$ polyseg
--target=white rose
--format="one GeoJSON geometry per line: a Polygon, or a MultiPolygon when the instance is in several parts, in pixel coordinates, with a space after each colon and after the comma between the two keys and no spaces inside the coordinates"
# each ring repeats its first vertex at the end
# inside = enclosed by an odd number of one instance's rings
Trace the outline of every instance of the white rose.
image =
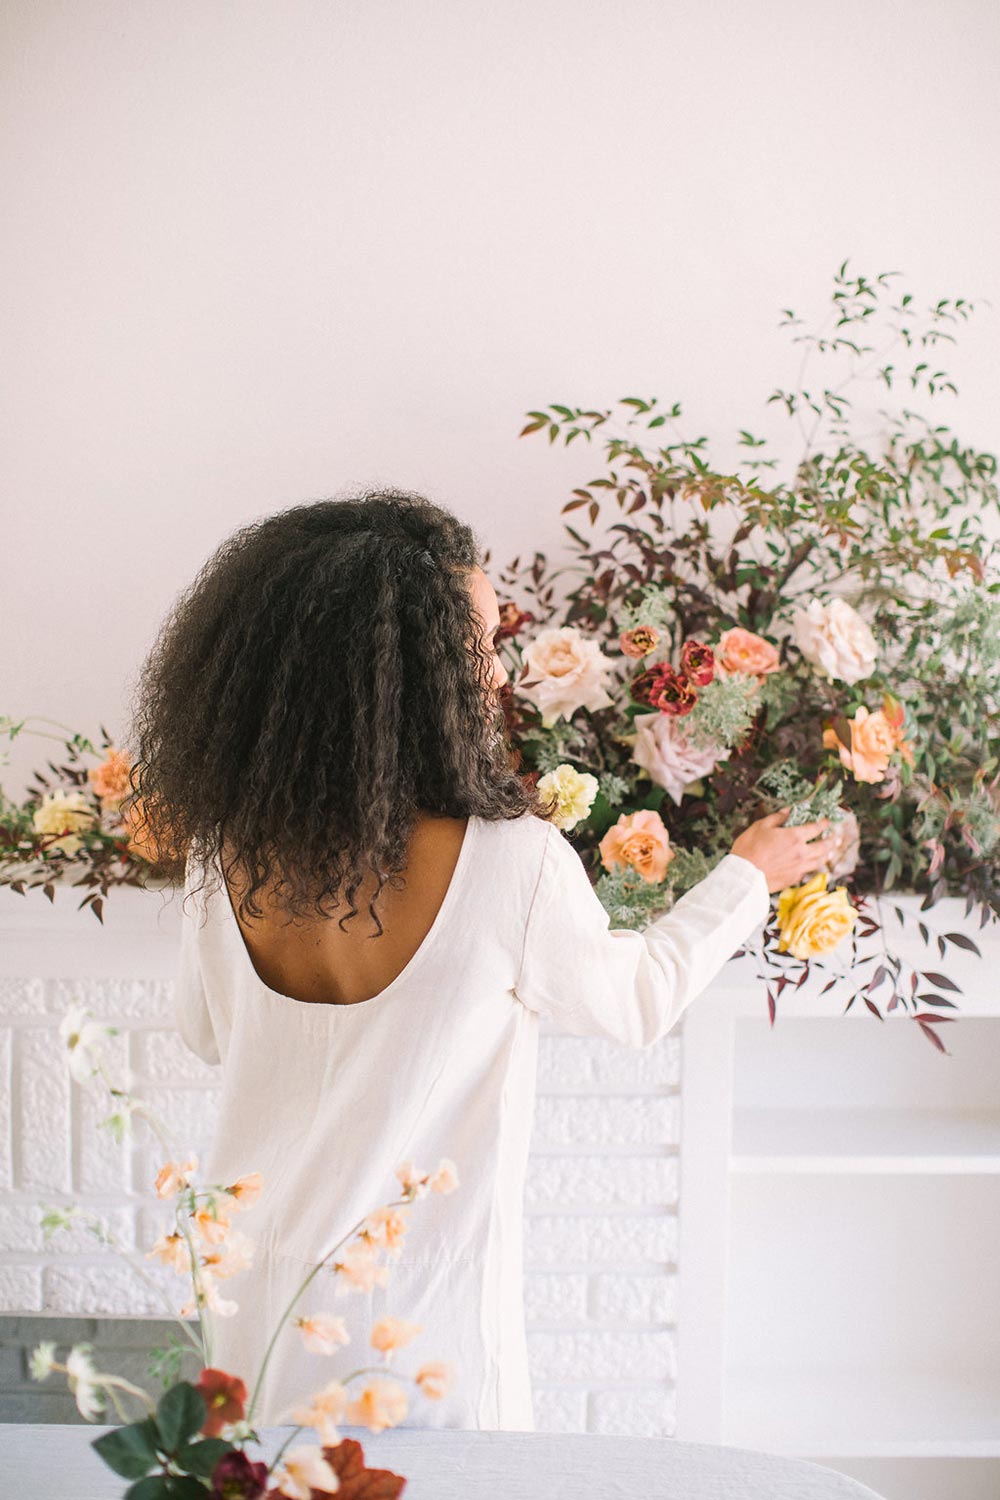
{"type": "Polygon", "coordinates": [[[728,758],[730,752],[719,746],[696,744],[684,730],[682,717],[658,712],[635,717],[636,739],[632,756],[633,761],[647,771],[653,781],[664,788],[675,803],[680,806],[686,787],[691,783],[711,773],[718,763],[728,758]]]}
{"type": "Polygon", "coordinates": [[[850,685],[870,676],[874,670],[877,654],[876,642],[868,625],[853,607],[840,597],[827,604],[812,598],[805,609],[796,611],[793,621],[794,639],[804,658],[831,680],[840,680],[850,685]]]}
{"type": "Polygon", "coordinates": [[[551,727],[560,716],[568,719],[581,707],[594,710],[609,706],[612,701],[604,686],[607,675],[613,671],[613,664],[602,652],[598,643],[585,637],[575,626],[543,629],[525,648],[524,659],[529,671],[524,681],[516,684],[517,692],[537,706],[541,713],[543,727],[551,727]]]}

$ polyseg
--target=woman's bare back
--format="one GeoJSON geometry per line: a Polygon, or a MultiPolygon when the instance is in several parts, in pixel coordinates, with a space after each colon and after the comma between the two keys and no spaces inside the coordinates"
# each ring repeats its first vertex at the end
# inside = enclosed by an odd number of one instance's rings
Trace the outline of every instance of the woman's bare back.
{"type": "Polygon", "coordinates": [[[354,897],[359,913],[340,929],[337,916],[309,922],[290,922],[286,914],[268,902],[267,892],[257,894],[262,915],[248,924],[237,914],[236,905],[243,888],[225,885],[249,958],[265,986],[289,998],[305,1002],[347,1005],[362,1003],[378,995],[403,971],[431,929],[449,887],[462,846],[468,820],[420,814],[416,817],[402,889],[384,885],[377,905],[384,931],[379,937],[366,905],[377,887],[374,875],[364,881],[354,897]]]}

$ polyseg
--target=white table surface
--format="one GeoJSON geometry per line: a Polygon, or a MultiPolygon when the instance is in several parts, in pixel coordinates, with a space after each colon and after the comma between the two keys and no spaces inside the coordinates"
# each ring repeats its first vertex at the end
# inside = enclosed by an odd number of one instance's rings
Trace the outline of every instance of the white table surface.
{"type": "MultiPolygon", "coordinates": [[[[408,1478],[403,1500],[466,1500],[496,1496],[508,1500],[578,1500],[593,1493],[603,1500],[646,1500],[882,1500],[870,1489],[825,1467],[751,1450],[662,1439],[540,1433],[400,1428],[375,1435],[362,1428],[344,1427],[341,1434],[359,1439],[370,1466],[389,1468],[408,1478]]],[[[16,1500],[121,1500],[129,1483],[106,1467],[89,1445],[107,1426],[84,1424],[0,1424],[0,1490],[16,1500]]],[[[261,1428],[264,1453],[273,1454],[289,1429],[261,1428]]],[[[310,1441],[305,1431],[295,1441],[310,1441]]],[[[264,1456],[253,1447],[249,1455],[264,1456]]]]}

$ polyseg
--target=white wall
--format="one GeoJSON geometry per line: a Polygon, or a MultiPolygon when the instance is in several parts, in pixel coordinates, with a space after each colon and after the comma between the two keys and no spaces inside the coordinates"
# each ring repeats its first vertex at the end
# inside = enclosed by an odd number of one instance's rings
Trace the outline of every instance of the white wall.
{"type": "MultiPolygon", "coordinates": [[[[999,298],[995,78],[1000,10],[991,0],[779,0],[758,4],[471,0],[7,0],[0,22],[4,442],[0,446],[5,544],[0,713],[47,715],[90,733],[120,727],[126,687],[169,603],[215,544],[239,523],[289,504],[380,481],[420,489],[470,519],[501,564],[522,549],[558,547],[567,491],[602,471],[598,450],[517,438],[526,409],[554,401],[603,406],[633,392],[683,400],[694,431],[785,430],[764,398],[798,363],[777,325],[779,307],[820,311],[842,258],[868,273],[899,268],[919,297],[999,298]]],[[[995,311],[982,311],[951,358],[961,394],[939,408],[967,440],[997,449],[1000,354],[995,311]]],[[[22,737],[0,779],[15,796],[55,745],[22,737]]]]}

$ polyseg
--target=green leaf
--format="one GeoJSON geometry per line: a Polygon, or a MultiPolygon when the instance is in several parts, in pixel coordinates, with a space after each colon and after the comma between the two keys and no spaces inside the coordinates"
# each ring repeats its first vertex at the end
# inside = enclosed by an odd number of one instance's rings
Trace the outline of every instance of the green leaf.
{"type": "Polygon", "coordinates": [[[157,1419],[164,1449],[172,1454],[202,1427],[207,1413],[205,1400],[201,1392],[189,1382],[179,1382],[164,1393],[157,1406],[157,1419]]]}
{"type": "Polygon", "coordinates": [[[168,1487],[165,1493],[173,1500],[203,1500],[209,1492],[199,1479],[189,1476],[171,1476],[168,1481],[168,1487]]]}
{"type": "Polygon", "coordinates": [[[171,1493],[166,1477],[161,1474],[150,1476],[140,1480],[126,1491],[124,1500],[167,1500],[171,1493]]]}
{"type": "Polygon", "coordinates": [[[234,1444],[219,1438],[207,1438],[179,1449],[176,1455],[176,1462],[185,1472],[204,1478],[210,1478],[217,1464],[224,1455],[233,1450],[234,1444]]]}
{"type": "Polygon", "coordinates": [[[147,1474],[149,1470],[157,1461],[156,1445],[158,1438],[157,1425],[151,1417],[141,1421],[116,1428],[93,1440],[92,1445],[102,1459],[115,1473],[127,1478],[138,1478],[147,1474]]]}

